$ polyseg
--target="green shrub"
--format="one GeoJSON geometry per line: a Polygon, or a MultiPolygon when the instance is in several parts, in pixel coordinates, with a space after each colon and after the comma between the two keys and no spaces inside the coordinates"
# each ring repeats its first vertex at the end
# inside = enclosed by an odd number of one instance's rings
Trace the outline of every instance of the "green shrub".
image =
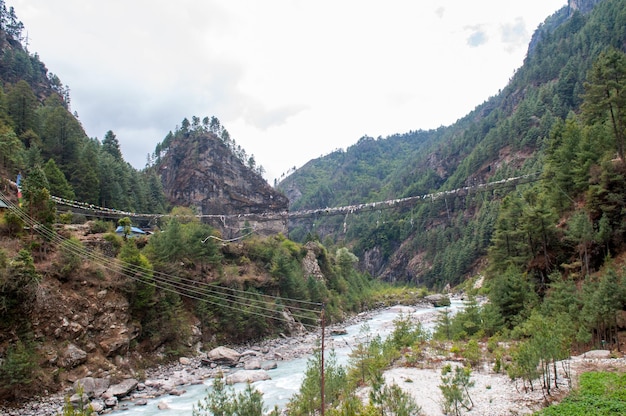
{"type": "Polygon", "coordinates": [[[111,231],[113,231],[113,227],[111,222],[100,220],[96,220],[92,222],[91,222],[89,226],[89,233],[92,234],[101,233],[105,233],[111,231]]]}
{"type": "MultiPolygon", "coordinates": [[[[220,374],[214,380],[212,389],[207,391],[206,396],[193,407],[192,416],[258,416],[264,414],[263,407],[262,393],[255,389],[249,384],[244,391],[236,394],[233,388],[227,388],[223,380],[223,376],[220,374]]],[[[278,415],[278,410],[275,408],[271,415],[278,415]]]]}
{"type": "Polygon", "coordinates": [[[467,367],[455,367],[453,371],[451,364],[447,364],[442,368],[441,377],[442,382],[439,386],[443,396],[441,407],[444,414],[461,416],[461,409],[469,410],[473,407],[473,403],[469,394],[469,388],[473,387],[474,383],[471,379],[471,368],[467,367]]]}
{"type": "Polygon", "coordinates": [[[72,223],[73,213],[70,211],[65,213],[59,214],[59,222],[62,224],[70,224],[72,223]]]}
{"type": "Polygon", "coordinates": [[[0,363],[0,397],[3,397],[12,399],[20,397],[20,392],[33,382],[37,368],[38,359],[33,343],[18,341],[7,348],[5,355],[0,363]]]}

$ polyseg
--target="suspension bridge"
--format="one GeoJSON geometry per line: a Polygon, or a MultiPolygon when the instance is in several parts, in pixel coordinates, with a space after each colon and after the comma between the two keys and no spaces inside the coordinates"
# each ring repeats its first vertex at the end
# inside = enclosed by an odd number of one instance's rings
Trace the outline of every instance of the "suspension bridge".
{"type": "MultiPolygon", "coordinates": [[[[421,203],[459,196],[465,196],[475,192],[481,192],[538,181],[541,177],[541,172],[527,174],[495,181],[477,184],[456,189],[403,198],[335,207],[318,208],[305,210],[256,213],[226,214],[198,214],[194,216],[200,219],[210,219],[224,221],[228,219],[245,219],[258,222],[315,217],[322,215],[342,215],[375,210],[381,210],[414,205],[421,203]]],[[[92,204],[52,196],[51,198],[59,205],[68,207],[77,210],[81,213],[97,217],[109,217],[120,218],[125,217],[152,220],[171,216],[167,214],[138,213],[97,206],[92,204]]]]}

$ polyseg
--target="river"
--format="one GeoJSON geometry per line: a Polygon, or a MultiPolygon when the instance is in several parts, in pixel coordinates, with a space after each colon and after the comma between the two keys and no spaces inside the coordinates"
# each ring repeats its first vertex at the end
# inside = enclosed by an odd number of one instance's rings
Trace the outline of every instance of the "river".
{"type": "MultiPolygon", "coordinates": [[[[439,309],[433,308],[416,308],[404,306],[386,308],[374,314],[357,324],[346,326],[346,334],[327,338],[336,355],[338,364],[347,365],[351,349],[360,342],[358,338],[364,335],[362,330],[367,323],[370,335],[380,335],[383,339],[390,334],[393,329],[393,321],[402,314],[410,314],[421,321],[425,328],[431,330],[434,326],[439,309]]],[[[293,395],[298,392],[303,379],[309,357],[305,356],[280,363],[276,369],[269,370],[270,380],[256,382],[251,385],[263,394],[263,401],[266,410],[272,410],[275,405],[282,409],[293,395]]],[[[212,380],[208,380],[203,384],[185,386],[186,393],[180,396],[164,396],[150,399],[146,406],[135,406],[131,402],[125,410],[121,410],[111,413],[115,415],[134,416],[158,416],[191,415],[193,407],[205,396],[207,391],[211,386],[212,380]],[[157,405],[161,402],[166,402],[169,409],[160,410],[157,405]]],[[[450,308],[452,312],[462,307],[463,301],[453,299],[450,308]]],[[[234,386],[236,391],[240,391],[245,388],[245,384],[241,383],[234,386]]]]}

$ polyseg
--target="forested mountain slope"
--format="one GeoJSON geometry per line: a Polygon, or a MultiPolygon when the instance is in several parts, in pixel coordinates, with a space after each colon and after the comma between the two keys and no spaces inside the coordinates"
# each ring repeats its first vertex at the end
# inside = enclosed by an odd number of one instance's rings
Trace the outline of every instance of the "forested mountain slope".
{"type": "Polygon", "coordinates": [[[223,229],[234,225],[218,218],[224,227],[219,230],[200,219],[198,214],[264,215],[271,209],[286,213],[287,199],[266,184],[252,156],[247,156],[214,117],[186,119],[158,145],[141,172],[124,162],[116,135],[109,130],[102,141],[87,137],[77,117],[70,112],[69,90],[20,44],[22,25],[0,0],[0,227],[0,407],[6,401],[19,402],[43,393],[63,391],[86,375],[115,381],[137,376],[140,369],[198,352],[199,347],[211,348],[221,343],[243,343],[282,333],[298,333],[307,328],[317,328],[323,303],[327,322],[336,321],[379,302],[375,297],[378,283],[354,267],[356,257],[346,248],[329,251],[320,244],[297,245],[276,231],[264,236],[252,222],[236,226],[236,238],[229,239],[223,229]],[[152,233],[132,233],[137,218],[151,218],[152,233]]]}
{"type": "MultiPolygon", "coordinates": [[[[374,275],[393,281],[409,281],[437,287],[459,283],[483,264],[495,232],[503,200],[508,195],[519,195],[530,188],[543,200],[549,190],[557,189],[551,181],[565,170],[579,169],[589,173],[591,161],[582,167],[571,164],[555,167],[551,160],[561,147],[560,136],[564,125],[588,123],[589,119],[579,118],[590,70],[602,52],[612,47],[623,52],[626,44],[626,5],[625,1],[606,0],[572,2],[548,18],[535,32],[525,61],[502,91],[450,126],[428,131],[417,131],[377,139],[365,137],[349,148],[311,161],[277,185],[290,199],[291,211],[387,200],[475,186],[482,183],[533,173],[542,178],[539,183],[483,192],[472,192],[406,207],[355,214],[344,217],[323,217],[294,221],[290,228],[290,237],[296,241],[317,238],[351,246],[360,259],[361,267],[374,275]]],[[[587,151],[597,152],[593,163],[600,164],[605,148],[595,145],[587,151]]],[[[553,212],[556,219],[568,215],[566,211],[553,212]]],[[[567,196],[576,199],[580,194],[567,196]]]]}

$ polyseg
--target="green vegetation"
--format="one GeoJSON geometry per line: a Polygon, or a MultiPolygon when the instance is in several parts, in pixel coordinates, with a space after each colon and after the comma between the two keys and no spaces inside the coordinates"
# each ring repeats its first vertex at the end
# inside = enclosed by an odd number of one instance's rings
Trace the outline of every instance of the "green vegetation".
{"type": "MultiPolygon", "coordinates": [[[[11,178],[23,173],[23,208],[37,225],[10,211],[2,216],[1,234],[18,239],[11,252],[0,250],[0,381],[2,398],[26,392],[38,375],[40,338],[35,338],[29,320],[41,280],[36,264],[57,255],[47,275],[69,285],[87,268],[97,269],[97,285],[108,277],[106,289],[122,289],[139,332],[131,348],[150,353],[158,350],[165,359],[190,351],[190,322],[197,317],[205,344],[249,341],[318,325],[322,303],[327,321],[336,323],[352,313],[397,301],[414,302],[432,289],[461,285],[471,297],[466,308],[453,317],[445,308],[429,346],[427,333],[407,319],[400,319],[387,341],[373,336],[354,350],[348,369],[338,367],[331,356],[327,363],[326,398],[331,414],[411,414],[411,402],[399,389],[382,383],[382,372],[398,359],[417,366],[428,347],[463,358],[468,367],[444,369],[441,386],[447,412],[457,413],[472,404],[466,394],[472,369],[491,358],[495,371],[504,372],[528,389],[541,388],[548,396],[556,384],[554,365],[575,350],[600,348],[618,349],[618,317],[626,308],[626,270],[622,262],[626,245],[626,163],[624,159],[626,135],[626,17],[624,0],[603,0],[587,15],[565,8],[549,18],[535,34],[524,63],[504,89],[450,127],[375,138],[364,136],[353,146],[313,161],[280,183],[280,189],[296,188],[303,193],[290,210],[332,207],[453,191],[440,197],[337,217],[296,220],[289,239],[282,235],[263,238],[252,236],[230,245],[218,245],[219,231],[198,221],[190,209],[167,206],[157,171],[161,158],[183,140],[190,146],[206,146],[205,134],[213,134],[253,171],[262,172],[215,117],[185,119],[158,144],[141,172],[124,162],[116,135],[109,130],[102,140],[87,137],[78,120],[70,113],[68,91],[35,56],[18,47],[22,29],[13,11],[0,8],[2,30],[16,40],[0,54],[0,172],[11,178]],[[132,212],[171,212],[150,238],[130,238],[131,217],[123,219],[124,239],[112,234],[113,223],[100,219],[90,226],[91,233],[106,232],[106,271],[100,256],[85,258],[85,247],[74,239],[55,240],[54,223],[71,221],[68,214],[58,215],[51,195],[132,212]],[[475,185],[528,174],[524,183],[504,183],[487,189],[475,185]],[[308,274],[302,263],[311,252],[324,277],[308,274]],[[354,399],[354,388],[369,385],[371,393],[367,405],[354,399]],[[365,264],[399,286],[384,285],[362,269],[365,264]],[[463,281],[478,273],[484,284],[478,290],[463,281]],[[478,296],[487,296],[488,303],[478,303],[478,296]]],[[[319,407],[321,361],[318,354],[310,363],[303,389],[290,405],[295,414],[313,414],[319,407]]],[[[239,398],[221,389],[199,411],[236,412],[230,402],[258,411],[259,397],[251,389],[239,398]]],[[[587,394],[602,376],[591,375],[589,383],[567,401],[611,406],[621,390],[587,394]]]]}
{"type": "Polygon", "coordinates": [[[622,373],[602,372],[589,372],[581,375],[579,381],[579,387],[559,404],[551,406],[534,414],[538,416],[579,416],[592,415],[605,416],[621,414],[626,414],[626,374],[622,373]]]}
{"type": "Polygon", "coordinates": [[[62,411],[58,416],[91,416],[94,412],[92,406],[88,402],[89,400],[86,394],[84,394],[84,389],[80,385],[75,394],[79,397],[78,403],[72,403],[69,396],[65,396],[65,402],[62,411]]]}
{"type": "MultiPolygon", "coordinates": [[[[411,316],[402,315],[394,321],[394,329],[389,337],[383,341],[379,335],[372,336],[368,327],[364,325],[361,329],[361,335],[365,336],[365,341],[357,345],[352,352],[347,368],[338,364],[332,350],[324,360],[325,387],[324,392],[324,401],[329,415],[366,415],[383,414],[409,416],[421,415],[421,409],[415,402],[412,397],[396,385],[386,385],[382,373],[409,351],[419,351],[421,345],[428,341],[429,335],[422,327],[420,323],[413,320],[411,316]],[[355,393],[357,389],[366,386],[370,387],[369,402],[363,403],[355,393]]],[[[321,379],[322,367],[321,352],[319,348],[308,362],[300,392],[292,397],[287,407],[290,415],[318,415],[321,408],[321,379]]]]}
{"type": "Polygon", "coordinates": [[[462,414],[462,409],[469,411],[474,406],[468,390],[475,384],[471,381],[471,368],[456,366],[453,370],[451,364],[447,364],[442,368],[441,377],[442,384],[439,387],[442,393],[443,399],[441,406],[444,414],[459,416],[462,414]]]}
{"type": "Polygon", "coordinates": [[[503,273],[511,262],[526,272],[528,282],[545,286],[547,277],[554,270],[564,271],[561,265],[573,265],[572,256],[588,256],[583,265],[593,274],[607,254],[619,253],[623,224],[619,221],[622,195],[619,191],[623,166],[611,162],[620,152],[624,125],[623,68],[626,19],[622,0],[606,0],[597,4],[588,15],[564,8],[548,19],[536,32],[524,63],[501,92],[449,127],[376,138],[364,137],[353,146],[314,160],[287,177],[278,185],[279,189],[298,189],[303,195],[290,206],[292,210],[321,208],[413,197],[461,188],[459,192],[438,199],[424,198],[405,205],[355,212],[346,217],[321,215],[314,225],[300,220],[289,234],[295,241],[304,241],[311,235],[318,235],[320,239],[351,247],[357,257],[375,256],[378,264],[385,265],[384,273],[392,279],[443,289],[448,284],[455,286],[474,273],[477,259],[488,256],[499,261],[493,273],[503,273]],[[474,185],[527,174],[541,179],[525,185],[502,185],[488,191],[474,185]],[[589,223],[583,223],[580,216],[573,216],[572,231],[556,225],[572,216],[569,211],[583,200],[590,203],[581,215],[587,215],[589,223]],[[589,205],[604,204],[613,206],[600,210],[589,205]],[[420,259],[414,263],[393,261],[399,259],[420,259]],[[599,222],[604,215],[602,231],[599,222]],[[594,251],[600,245],[603,252],[594,251]]]}
{"type": "MultiPolygon", "coordinates": [[[[232,387],[228,388],[225,383],[221,375],[214,378],[212,388],[207,392],[206,396],[193,407],[192,416],[256,416],[264,414],[264,407],[261,393],[255,389],[249,383],[243,392],[236,393],[232,387]]],[[[275,409],[269,415],[279,415],[278,411],[275,409]]]]}

